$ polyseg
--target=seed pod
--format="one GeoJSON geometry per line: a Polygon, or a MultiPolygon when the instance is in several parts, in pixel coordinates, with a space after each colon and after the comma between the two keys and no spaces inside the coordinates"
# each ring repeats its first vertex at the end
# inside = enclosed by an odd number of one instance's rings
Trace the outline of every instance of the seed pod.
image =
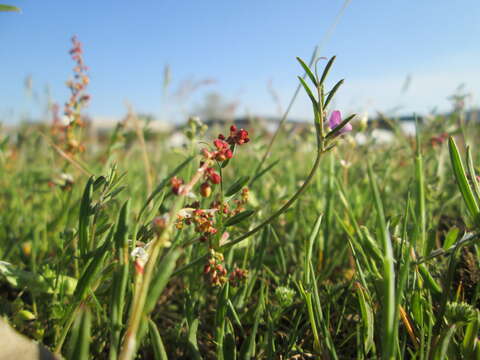
{"type": "Polygon", "coordinates": [[[211,195],[212,191],[212,189],[209,183],[207,182],[205,182],[201,184],[200,189],[200,193],[202,197],[208,197],[211,195]]]}

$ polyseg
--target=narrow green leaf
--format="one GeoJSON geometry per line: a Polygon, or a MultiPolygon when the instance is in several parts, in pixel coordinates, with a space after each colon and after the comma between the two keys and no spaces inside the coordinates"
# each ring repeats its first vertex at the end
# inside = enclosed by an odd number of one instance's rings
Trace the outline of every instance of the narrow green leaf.
{"type": "Polygon", "coordinates": [[[452,228],[451,228],[445,237],[445,240],[443,246],[444,249],[447,250],[453,246],[456,242],[458,237],[459,232],[459,228],[455,227],[454,227],[452,228]]]}
{"type": "Polygon", "coordinates": [[[150,341],[151,341],[154,352],[155,360],[168,360],[168,358],[162,339],[160,334],[156,325],[151,318],[150,320],[149,318],[149,329],[150,341]]]}
{"type": "Polygon", "coordinates": [[[378,226],[381,239],[383,254],[383,269],[382,273],[383,277],[382,281],[383,285],[382,293],[383,297],[383,316],[384,326],[383,324],[384,334],[382,338],[383,359],[390,359],[394,357],[395,349],[395,336],[396,332],[394,327],[398,313],[396,306],[394,262],[392,245],[389,230],[385,218],[383,205],[374,174],[370,163],[368,163],[368,174],[372,191],[374,198],[375,207],[377,212],[378,226]]]}
{"type": "Polygon", "coordinates": [[[328,109],[327,108],[329,104],[340,87],[344,82],[344,80],[343,79],[338,82],[337,82],[329,93],[324,104],[324,109],[328,109]]]}
{"type": "Polygon", "coordinates": [[[201,354],[200,353],[197,341],[197,332],[199,323],[199,319],[195,318],[189,326],[188,335],[188,347],[190,354],[191,358],[195,360],[201,360],[202,358],[201,354]]]}
{"type": "Polygon", "coordinates": [[[88,180],[84,190],[80,207],[79,218],[79,228],[78,232],[79,242],[79,247],[81,256],[84,256],[87,252],[89,248],[89,231],[91,211],[91,201],[93,189],[94,178],[92,175],[88,180]]]}
{"type": "Polygon", "coordinates": [[[374,318],[372,309],[370,305],[367,301],[363,290],[359,284],[357,284],[356,289],[361,313],[362,317],[362,325],[364,333],[364,342],[363,340],[365,354],[368,354],[372,348],[374,344],[374,318]]]}
{"type": "Polygon", "coordinates": [[[467,146],[467,154],[466,159],[468,174],[471,181],[477,203],[480,201],[480,185],[475,170],[472,157],[471,152],[470,146],[467,146]]]}
{"type": "Polygon", "coordinates": [[[176,261],[182,252],[178,249],[173,249],[162,259],[159,265],[153,278],[145,304],[144,313],[148,315],[154,308],[163,290],[167,284],[174,269],[176,261]]]}
{"type": "Polygon", "coordinates": [[[76,301],[80,301],[84,298],[87,293],[89,288],[93,282],[93,281],[98,280],[98,275],[101,270],[102,265],[105,258],[109,252],[111,245],[111,239],[113,236],[113,230],[111,230],[106,240],[102,246],[97,250],[95,256],[87,263],[75,289],[73,296],[76,301]]]}
{"type": "Polygon", "coordinates": [[[442,360],[447,359],[447,351],[450,343],[455,332],[457,328],[458,327],[454,324],[455,325],[450,326],[441,336],[439,340],[439,345],[437,348],[437,356],[435,356],[435,359],[442,360]]]}
{"type": "MultiPolygon", "coordinates": [[[[115,244],[117,251],[121,251],[128,248],[128,223],[129,205],[130,201],[128,199],[121,207],[117,222],[117,226],[114,238],[115,244]]],[[[124,259],[119,259],[122,260],[124,259]]]]}
{"type": "Polygon", "coordinates": [[[326,138],[333,138],[338,135],[343,128],[356,116],[356,114],[352,114],[345,119],[337,126],[329,132],[326,136],[326,138]]]}
{"type": "Polygon", "coordinates": [[[316,88],[318,85],[317,81],[315,77],[315,76],[311,70],[308,66],[300,57],[296,57],[297,60],[300,64],[304,70],[306,74],[310,79],[315,86],[316,88]]]}
{"type": "Polygon", "coordinates": [[[470,359],[468,358],[472,358],[475,351],[480,345],[477,339],[478,332],[480,328],[480,315],[477,310],[475,319],[467,324],[465,332],[463,341],[461,344],[464,354],[465,358],[470,359]]]}
{"type": "Polygon", "coordinates": [[[236,360],[237,358],[236,346],[235,341],[234,335],[230,332],[226,334],[226,335],[223,342],[223,352],[224,360],[236,360]]]}
{"type": "Polygon", "coordinates": [[[250,360],[255,357],[255,350],[256,338],[259,325],[261,319],[263,314],[264,309],[265,295],[265,283],[262,282],[261,288],[259,289],[260,297],[258,301],[258,304],[255,310],[254,322],[253,327],[250,334],[247,338],[242,345],[240,352],[240,359],[245,360],[250,360]]]}
{"type": "Polygon", "coordinates": [[[249,176],[242,176],[233,183],[228,189],[225,193],[225,196],[228,197],[233,195],[240,191],[248,182],[250,178],[249,176]]]}
{"type": "Polygon", "coordinates": [[[318,108],[318,104],[311,90],[304,80],[304,79],[299,76],[298,79],[299,79],[301,84],[305,90],[311,101],[313,106],[314,106],[314,110],[318,108]]]}
{"type": "Polygon", "coordinates": [[[91,340],[90,336],[91,328],[91,316],[90,312],[87,308],[83,308],[77,316],[72,330],[72,334],[70,344],[70,349],[68,359],[77,360],[87,360],[90,358],[89,353],[89,349],[91,340]]]}
{"type": "Polygon", "coordinates": [[[326,79],[331,68],[336,58],[336,56],[334,56],[331,58],[330,59],[325,67],[320,80],[319,84],[322,85],[326,79]]]}
{"type": "Polygon", "coordinates": [[[117,359],[118,350],[121,338],[121,332],[123,324],[123,313],[126,299],[125,298],[129,273],[128,234],[128,223],[129,203],[128,199],[122,207],[119,214],[114,238],[117,254],[117,259],[116,268],[113,277],[111,296],[111,339],[109,356],[111,360],[117,359]]]}
{"type": "Polygon", "coordinates": [[[310,284],[311,276],[309,264],[312,260],[313,248],[315,243],[318,239],[318,236],[323,217],[321,212],[317,217],[317,218],[308,239],[304,263],[304,280],[305,284],[310,284]]]}
{"type": "Polygon", "coordinates": [[[425,285],[433,294],[437,295],[441,295],[442,293],[442,288],[432,276],[426,267],[425,264],[420,264],[419,267],[419,271],[425,283],[425,285]]]}
{"type": "Polygon", "coordinates": [[[449,149],[451,162],[453,170],[458,186],[466,205],[469,212],[475,223],[479,221],[480,210],[476,201],[473,193],[468,181],[462,161],[460,157],[458,149],[454,139],[451,136],[449,139],[449,149]]]}
{"type": "Polygon", "coordinates": [[[239,213],[228,219],[227,220],[224,224],[225,227],[227,227],[235,225],[243,221],[255,213],[255,211],[253,210],[246,210],[244,211],[239,213]]]}

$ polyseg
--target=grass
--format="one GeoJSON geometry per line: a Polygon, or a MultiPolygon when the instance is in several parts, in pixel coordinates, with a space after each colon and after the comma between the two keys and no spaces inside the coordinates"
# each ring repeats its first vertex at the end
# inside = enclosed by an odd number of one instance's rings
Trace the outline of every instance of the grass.
{"type": "Polygon", "coordinates": [[[478,135],[477,125],[460,122],[461,112],[435,117],[417,125],[417,138],[411,138],[394,126],[395,139],[387,144],[377,144],[371,130],[354,122],[353,131],[339,136],[341,128],[347,128],[352,116],[330,131],[325,114],[343,79],[331,89],[323,89],[333,58],[319,76],[300,60],[301,85],[313,103],[312,125],[302,130],[285,128],[273,140],[253,123],[246,145],[232,140],[223,151],[234,150],[230,160],[200,152],[202,148],[221,151],[210,144],[216,135],[193,120],[185,127],[189,140],[185,146],[171,149],[165,137],[150,137],[137,118],[133,127],[120,124],[104,142],[82,135],[84,153],[48,134],[51,127],[20,127],[15,137],[1,136],[0,145],[0,312],[16,329],[70,359],[167,359],[292,359],[393,359],[397,358],[438,359],[478,358],[479,299],[478,238],[480,190],[475,165],[479,160],[466,144],[473,146],[478,135]],[[358,144],[352,135],[363,131],[368,141],[358,144]],[[199,209],[218,209],[208,212],[191,210],[194,199],[199,209]],[[216,231],[199,230],[201,224],[212,226],[216,231]],[[171,178],[184,179],[176,188],[171,178]],[[437,139],[445,131],[453,137],[437,139]],[[213,172],[222,179],[217,185],[213,172]],[[189,199],[191,190],[197,198],[189,199]]]}

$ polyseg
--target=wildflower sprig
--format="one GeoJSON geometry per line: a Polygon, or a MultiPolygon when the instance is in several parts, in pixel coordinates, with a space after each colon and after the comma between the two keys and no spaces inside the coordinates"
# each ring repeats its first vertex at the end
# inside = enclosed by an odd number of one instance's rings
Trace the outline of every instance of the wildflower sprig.
{"type": "Polygon", "coordinates": [[[88,104],[90,100],[90,95],[85,91],[90,81],[88,73],[88,69],[84,61],[82,44],[75,35],[71,38],[72,44],[72,48],[68,51],[75,64],[73,70],[74,75],[73,79],[67,81],[66,84],[70,91],[70,96],[64,106],[63,117],[58,114],[60,109],[57,103],[51,105],[52,122],[50,131],[54,141],[64,153],[68,156],[83,152],[85,151],[85,146],[79,139],[79,133],[78,129],[85,127],[85,123],[82,117],[82,111],[88,104]]]}
{"type": "Polygon", "coordinates": [[[177,195],[184,195],[189,194],[192,190],[194,185],[203,178],[204,180],[200,187],[200,194],[204,197],[209,197],[213,191],[211,187],[220,184],[222,180],[221,176],[213,167],[215,163],[225,163],[233,157],[235,146],[240,146],[250,141],[248,133],[245,129],[238,129],[234,124],[230,128],[230,135],[227,137],[221,133],[213,142],[213,149],[203,148],[201,154],[203,158],[197,171],[189,183],[185,184],[183,179],[176,177],[171,178],[172,192],[177,195]]]}
{"type": "MultiPolygon", "coordinates": [[[[219,251],[225,251],[260,231],[292,206],[308,187],[312,180],[319,166],[323,154],[333,148],[336,144],[332,142],[349,123],[353,119],[355,115],[350,116],[335,126],[327,133],[325,133],[326,105],[332,100],[334,95],[343,81],[338,82],[329,93],[328,97],[325,99],[324,82],[334,61],[335,57],[333,57],[326,66],[320,78],[314,74],[308,66],[299,57],[297,59],[306,72],[316,89],[317,97],[315,97],[312,91],[303,78],[299,77],[300,81],[311,101],[313,106],[314,121],[317,143],[315,160],[311,170],[306,179],[297,191],[291,197],[287,202],[266,219],[257,226],[236,238],[219,247],[219,251]]],[[[182,268],[174,272],[174,276],[180,274],[194,266],[202,263],[208,258],[208,254],[194,260],[182,268]]],[[[336,125],[332,121],[330,125],[336,125]]]]}

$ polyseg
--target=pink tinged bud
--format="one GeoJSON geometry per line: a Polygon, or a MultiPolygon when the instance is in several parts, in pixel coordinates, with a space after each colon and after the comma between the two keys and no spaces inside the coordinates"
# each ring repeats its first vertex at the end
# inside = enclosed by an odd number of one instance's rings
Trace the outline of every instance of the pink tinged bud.
{"type": "MultiPolygon", "coordinates": [[[[329,120],[329,127],[333,130],[338,126],[341,124],[342,120],[340,111],[336,110],[332,112],[332,113],[329,120]]],[[[352,126],[349,122],[339,131],[339,134],[343,134],[352,130],[352,126]]]]}
{"type": "Polygon", "coordinates": [[[230,130],[232,132],[236,132],[237,131],[237,127],[235,125],[231,125],[230,130]]]}
{"type": "Polygon", "coordinates": [[[143,274],[144,272],[144,263],[140,259],[136,259],[135,262],[135,269],[137,274],[143,274]]]}
{"type": "Polygon", "coordinates": [[[221,237],[220,242],[221,246],[222,245],[227,242],[228,238],[229,240],[230,234],[228,232],[224,232],[221,237]]]}

